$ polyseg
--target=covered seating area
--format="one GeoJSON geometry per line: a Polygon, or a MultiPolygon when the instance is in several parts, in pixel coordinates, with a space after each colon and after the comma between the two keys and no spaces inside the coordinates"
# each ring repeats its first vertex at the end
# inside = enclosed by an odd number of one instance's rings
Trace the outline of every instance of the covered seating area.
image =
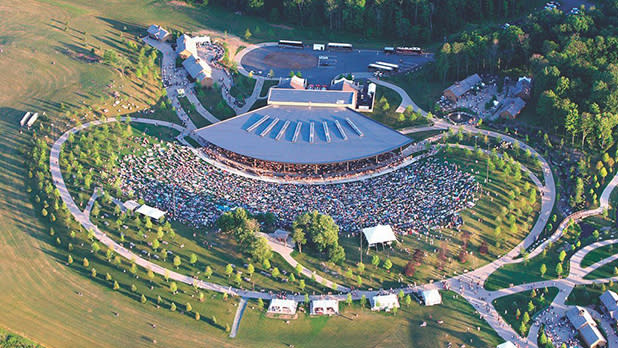
{"type": "Polygon", "coordinates": [[[167,212],[165,212],[154,207],[149,206],[145,204],[136,210],[137,214],[138,213],[148,217],[154,220],[158,221],[164,217],[166,213],[167,212]]]}
{"type": "Polygon", "coordinates": [[[373,247],[374,245],[377,249],[377,245],[380,244],[384,245],[385,244],[390,245],[393,241],[397,241],[396,237],[390,225],[378,225],[376,226],[362,229],[363,235],[368,244],[368,247],[373,247]]]}
{"type": "Polygon", "coordinates": [[[425,306],[431,306],[435,305],[440,304],[442,303],[442,299],[440,294],[438,290],[436,289],[432,289],[428,290],[423,290],[420,295],[422,300],[423,300],[425,306]]]}
{"type": "Polygon", "coordinates": [[[295,315],[297,307],[297,302],[293,300],[283,299],[272,299],[270,303],[268,308],[267,313],[274,314],[295,315]]]}
{"type": "Polygon", "coordinates": [[[373,311],[381,311],[383,310],[388,312],[394,308],[399,308],[400,306],[397,296],[394,294],[389,294],[385,295],[379,295],[371,297],[370,302],[372,312],[373,311]]]}
{"type": "Polygon", "coordinates": [[[334,299],[320,299],[311,301],[310,306],[310,315],[335,315],[339,313],[338,301],[334,299]]]}

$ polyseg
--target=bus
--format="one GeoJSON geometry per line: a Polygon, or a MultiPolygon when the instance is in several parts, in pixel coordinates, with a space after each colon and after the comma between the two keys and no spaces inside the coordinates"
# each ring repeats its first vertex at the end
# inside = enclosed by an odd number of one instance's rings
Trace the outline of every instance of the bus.
{"type": "Polygon", "coordinates": [[[384,47],[384,53],[387,54],[392,54],[396,53],[395,48],[393,47],[384,47]]]}
{"type": "Polygon", "coordinates": [[[387,66],[382,65],[374,63],[368,65],[368,70],[371,72],[393,72],[394,70],[394,68],[387,66]]]}
{"type": "Polygon", "coordinates": [[[379,61],[377,61],[376,64],[393,68],[394,71],[399,71],[399,65],[397,64],[390,63],[379,61]]]}
{"type": "Polygon", "coordinates": [[[303,42],[301,41],[281,40],[279,40],[279,47],[284,48],[303,48],[303,42]]]}
{"type": "Polygon", "coordinates": [[[344,43],[328,43],[326,47],[330,50],[352,51],[353,49],[352,44],[344,43]]]}
{"type": "Polygon", "coordinates": [[[399,54],[418,55],[424,54],[421,48],[417,47],[397,47],[396,49],[396,53],[399,54]]]}

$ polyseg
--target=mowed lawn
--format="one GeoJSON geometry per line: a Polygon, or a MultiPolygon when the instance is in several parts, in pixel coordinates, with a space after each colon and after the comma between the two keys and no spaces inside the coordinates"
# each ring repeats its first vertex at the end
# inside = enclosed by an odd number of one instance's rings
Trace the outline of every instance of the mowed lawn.
{"type": "Polygon", "coordinates": [[[449,342],[458,347],[464,344],[469,347],[490,347],[502,343],[500,339],[484,320],[479,319],[474,310],[463,298],[452,292],[442,292],[444,304],[431,307],[423,307],[414,302],[407,308],[404,304],[395,315],[391,313],[373,313],[368,308],[362,309],[356,304],[350,307],[341,303],[340,308],[344,317],[321,317],[311,318],[300,312],[298,320],[283,321],[266,318],[263,314],[251,308],[255,306],[251,301],[247,307],[236,339],[240,347],[257,342],[263,342],[267,337],[271,337],[273,332],[277,332],[272,345],[256,344],[261,347],[285,347],[291,345],[299,347],[446,347],[449,342]],[[423,322],[428,325],[421,327],[423,322]]]}

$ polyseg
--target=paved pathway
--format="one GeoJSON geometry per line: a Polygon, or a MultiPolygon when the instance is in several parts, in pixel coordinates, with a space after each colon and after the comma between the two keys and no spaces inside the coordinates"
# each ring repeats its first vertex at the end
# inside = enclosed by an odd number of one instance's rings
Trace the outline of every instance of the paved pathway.
{"type": "Polygon", "coordinates": [[[195,94],[193,83],[187,83],[186,79],[176,76],[179,75],[185,76],[184,71],[178,72],[176,68],[176,60],[177,54],[172,48],[170,44],[157,41],[147,37],[143,39],[146,43],[160,51],[163,55],[161,64],[163,81],[168,81],[169,85],[166,87],[167,95],[175,108],[178,115],[185,125],[192,131],[196,128],[190,118],[182,108],[178,100],[178,89],[183,89],[186,97],[195,107],[197,112],[210,123],[216,123],[220,121],[201,105],[195,94]]]}
{"type": "Polygon", "coordinates": [[[236,337],[239,326],[247,304],[247,299],[243,297],[240,301],[236,312],[232,327],[230,333],[229,337],[232,338],[236,337]]]}
{"type": "Polygon", "coordinates": [[[396,111],[396,112],[400,113],[404,111],[408,106],[412,106],[413,110],[420,113],[424,116],[427,116],[427,112],[419,107],[402,88],[391,83],[372,77],[373,78],[369,78],[370,81],[382,86],[389,88],[397,92],[401,96],[402,100],[396,111]]]}

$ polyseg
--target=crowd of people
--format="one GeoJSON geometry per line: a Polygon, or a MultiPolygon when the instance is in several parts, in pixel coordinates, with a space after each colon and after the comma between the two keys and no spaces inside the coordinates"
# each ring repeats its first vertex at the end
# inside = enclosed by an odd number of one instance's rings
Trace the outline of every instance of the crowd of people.
{"type": "Polygon", "coordinates": [[[223,171],[204,162],[190,149],[174,144],[149,144],[136,140],[149,148],[140,155],[129,154],[122,157],[117,174],[121,180],[123,193],[132,194],[167,212],[170,218],[195,226],[211,225],[223,212],[240,206],[254,213],[271,212],[277,217],[279,227],[289,227],[295,218],[305,212],[315,210],[333,217],[343,232],[353,232],[365,227],[380,224],[389,224],[400,233],[427,232],[431,227],[451,225],[454,216],[470,202],[481,188],[472,175],[460,170],[457,165],[432,158],[417,162],[388,174],[360,181],[338,184],[312,185],[278,184],[249,179],[223,171]]]}
{"type": "Polygon", "coordinates": [[[213,144],[207,143],[202,150],[210,157],[231,167],[250,173],[262,176],[278,177],[285,179],[333,179],[346,178],[366,174],[371,174],[388,167],[396,166],[402,163],[405,158],[396,151],[389,152],[378,155],[377,159],[374,157],[346,162],[331,163],[315,165],[311,164],[288,164],[254,159],[220,148],[213,144]]]}

